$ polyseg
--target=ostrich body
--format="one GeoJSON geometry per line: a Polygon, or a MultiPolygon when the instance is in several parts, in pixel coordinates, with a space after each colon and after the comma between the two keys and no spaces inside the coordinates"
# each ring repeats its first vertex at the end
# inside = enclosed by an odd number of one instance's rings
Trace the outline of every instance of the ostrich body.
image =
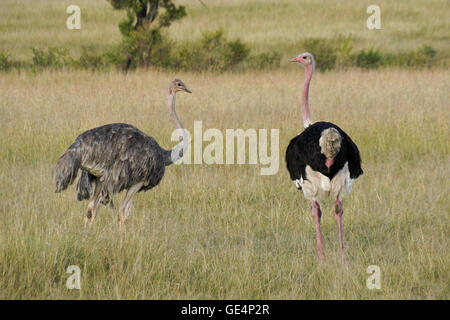
{"type": "Polygon", "coordinates": [[[309,53],[304,53],[289,61],[302,63],[306,70],[306,75],[302,95],[301,109],[305,130],[300,134],[292,139],[286,151],[286,158],[287,168],[293,181],[298,189],[303,191],[304,195],[312,204],[312,213],[316,227],[316,235],[318,256],[319,260],[324,260],[323,241],[320,226],[321,212],[319,202],[325,198],[328,194],[332,193],[335,199],[334,212],[339,228],[339,234],[340,252],[344,254],[342,219],[343,213],[342,197],[346,194],[351,192],[353,180],[362,174],[360,153],[356,145],[344,131],[334,124],[327,122],[320,122],[312,123],[310,114],[308,96],[310,83],[315,67],[314,57],[309,53]]]}
{"type": "Polygon", "coordinates": [[[112,196],[124,190],[128,190],[118,212],[119,226],[123,226],[131,211],[133,199],[136,193],[151,189],[159,184],[165,172],[165,167],[181,158],[189,142],[187,135],[176,113],[175,107],[176,93],[180,91],[190,92],[180,79],[174,79],[168,87],[166,100],[168,108],[176,127],[183,130],[183,137],[178,145],[172,150],[166,150],[159,145],[155,139],[131,125],[122,123],[109,124],[86,131],[78,136],[72,144],[59,159],[54,169],[54,178],[57,193],[66,189],[76,178],[79,168],[82,172],[77,187],[77,200],[89,200],[85,222],[85,228],[89,226],[96,216],[99,202],[112,205],[112,196]]]}

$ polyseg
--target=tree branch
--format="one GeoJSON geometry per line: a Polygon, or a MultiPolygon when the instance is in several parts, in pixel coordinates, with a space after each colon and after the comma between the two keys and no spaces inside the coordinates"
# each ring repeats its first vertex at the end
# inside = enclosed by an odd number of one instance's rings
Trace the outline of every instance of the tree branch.
{"type": "Polygon", "coordinates": [[[159,0],[157,0],[155,1],[157,2],[152,5],[150,5],[150,11],[146,18],[146,20],[150,23],[152,23],[155,19],[157,15],[159,7],[159,0]]]}

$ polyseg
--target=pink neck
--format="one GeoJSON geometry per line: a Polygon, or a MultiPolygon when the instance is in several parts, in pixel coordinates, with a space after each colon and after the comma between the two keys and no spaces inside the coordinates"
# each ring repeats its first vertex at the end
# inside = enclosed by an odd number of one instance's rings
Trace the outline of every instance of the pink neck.
{"type": "Polygon", "coordinates": [[[312,77],[313,72],[313,68],[312,65],[308,65],[307,67],[306,65],[305,79],[302,94],[301,107],[303,122],[305,128],[312,124],[309,106],[309,96],[308,98],[310,82],[312,77]]]}
{"type": "Polygon", "coordinates": [[[328,169],[330,169],[330,167],[334,164],[334,160],[332,159],[328,159],[328,158],[325,160],[325,164],[328,169]]]}

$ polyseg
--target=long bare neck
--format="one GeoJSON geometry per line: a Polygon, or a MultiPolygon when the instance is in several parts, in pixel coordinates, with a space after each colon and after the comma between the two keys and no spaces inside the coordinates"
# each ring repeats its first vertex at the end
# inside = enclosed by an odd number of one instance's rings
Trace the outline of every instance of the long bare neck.
{"type": "Polygon", "coordinates": [[[312,124],[311,116],[310,112],[309,103],[309,88],[311,80],[314,70],[314,66],[309,64],[306,68],[305,75],[305,79],[302,94],[301,105],[301,109],[304,127],[306,128],[312,124]]]}
{"type": "Polygon", "coordinates": [[[166,102],[168,109],[170,115],[172,120],[174,123],[175,127],[180,129],[184,129],[184,128],[176,112],[176,93],[174,92],[169,91],[167,94],[166,98],[166,102]]]}
{"type": "Polygon", "coordinates": [[[172,149],[168,151],[168,155],[165,161],[167,166],[181,159],[186,152],[189,144],[189,137],[188,133],[184,128],[176,112],[176,93],[169,88],[166,98],[166,102],[171,118],[174,123],[175,127],[181,131],[180,133],[179,143],[172,149]]]}

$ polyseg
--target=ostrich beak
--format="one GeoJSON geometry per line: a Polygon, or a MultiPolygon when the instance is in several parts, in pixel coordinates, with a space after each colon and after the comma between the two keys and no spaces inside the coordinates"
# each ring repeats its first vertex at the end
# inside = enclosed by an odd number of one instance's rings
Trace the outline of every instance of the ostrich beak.
{"type": "Polygon", "coordinates": [[[184,91],[188,93],[192,93],[192,91],[185,87],[184,86],[184,91]]]}
{"type": "Polygon", "coordinates": [[[300,62],[300,58],[298,57],[294,57],[296,58],[289,59],[289,62],[300,62]]]}

